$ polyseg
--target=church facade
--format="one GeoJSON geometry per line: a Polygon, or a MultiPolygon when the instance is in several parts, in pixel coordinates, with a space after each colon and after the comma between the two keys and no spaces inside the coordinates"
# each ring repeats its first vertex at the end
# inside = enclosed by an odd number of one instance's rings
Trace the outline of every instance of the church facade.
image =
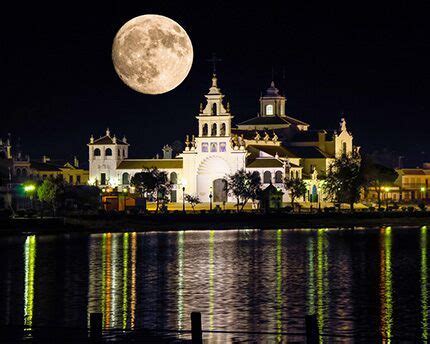
{"type": "Polygon", "coordinates": [[[186,136],[184,151],[176,157],[171,157],[171,149],[167,146],[163,147],[164,155],[162,159],[128,159],[128,151],[130,146],[126,138],[119,139],[108,130],[104,136],[95,140],[92,135],[88,144],[89,152],[89,183],[103,187],[117,188],[119,192],[130,187],[130,177],[146,168],[154,167],[167,172],[173,187],[171,194],[171,202],[182,202],[184,194],[197,195],[202,202],[209,202],[210,198],[215,202],[236,202],[225,190],[226,176],[242,169],[249,171],[257,171],[261,177],[264,189],[271,184],[284,192],[283,201],[290,201],[288,190],[284,190],[283,181],[285,177],[303,179],[308,185],[308,194],[301,201],[315,202],[322,199],[321,183],[330,165],[334,159],[359,149],[353,145],[353,137],[347,129],[345,121],[342,117],[339,130],[314,130],[306,123],[288,115],[286,111],[286,99],[272,83],[260,100],[260,111],[257,116],[236,125],[232,123],[234,117],[231,113],[229,103],[224,102],[224,96],[218,86],[217,76],[213,75],[211,87],[205,96],[206,100],[205,105],[201,104],[199,113],[196,117],[198,128],[197,133],[186,136]]]}

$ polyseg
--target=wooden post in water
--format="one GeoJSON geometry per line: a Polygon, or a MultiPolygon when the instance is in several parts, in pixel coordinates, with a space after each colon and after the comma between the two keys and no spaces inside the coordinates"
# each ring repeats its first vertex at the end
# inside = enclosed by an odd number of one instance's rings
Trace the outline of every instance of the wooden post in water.
{"type": "Polygon", "coordinates": [[[306,315],[305,319],[306,333],[306,343],[309,344],[318,344],[319,342],[319,330],[316,316],[317,315],[314,314],[310,315],[306,315]]]}
{"type": "Polygon", "coordinates": [[[102,313],[90,313],[90,335],[91,339],[100,339],[102,335],[102,321],[103,317],[102,313]]]}
{"type": "Polygon", "coordinates": [[[195,344],[201,344],[203,343],[202,336],[202,332],[201,313],[199,312],[192,312],[191,315],[191,329],[192,343],[195,344]]]}

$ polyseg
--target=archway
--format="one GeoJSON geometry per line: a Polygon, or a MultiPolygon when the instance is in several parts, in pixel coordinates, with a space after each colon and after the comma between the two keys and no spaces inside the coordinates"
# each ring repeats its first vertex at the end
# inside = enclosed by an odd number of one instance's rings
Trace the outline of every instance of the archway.
{"type": "Polygon", "coordinates": [[[227,181],[222,178],[218,178],[220,179],[215,179],[213,182],[213,201],[216,202],[227,202],[227,181]]]}
{"type": "MultiPolygon", "coordinates": [[[[211,191],[213,196],[214,196],[216,188],[215,188],[214,181],[219,179],[222,180],[231,173],[230,167],[226,160],[218,156],[213,155],[203,160],[200,164],[197,171],[197,193],[199,197],[202,202],[209,202],[209,195],[211,191]]],[[[217,200],[219,195],[221,200],[217,202],[222,202],[226,197],[217,192],[217,200]]],[[[215,187],[220,187],[219,181],[215,187]]],[[[215,198],[211,199],[216,202],[215,198]]]]}
{"type": "Polygon", "coordinates": [[[312,189],[312,193],[310,195],[310,201],[313,202],[318,202],[318,193],[316,185],[313,185],[312,189]]]}

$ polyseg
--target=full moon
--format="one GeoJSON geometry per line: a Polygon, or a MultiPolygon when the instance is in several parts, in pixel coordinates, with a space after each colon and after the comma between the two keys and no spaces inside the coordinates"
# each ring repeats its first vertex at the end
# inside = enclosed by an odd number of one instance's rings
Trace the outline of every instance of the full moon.
{"type": "Polygon", "coordinates": [[[112,49],[113,64],[118,75],[125,84],[136,91],[146,94],[160,94],[168,92],[180,85],[189,73],[193,60],[193,49],[191,41],[185,30],[177,23],[171,19],[160,15],[143,15],[134,18],[124,24],[115,36],[112,49]]]}

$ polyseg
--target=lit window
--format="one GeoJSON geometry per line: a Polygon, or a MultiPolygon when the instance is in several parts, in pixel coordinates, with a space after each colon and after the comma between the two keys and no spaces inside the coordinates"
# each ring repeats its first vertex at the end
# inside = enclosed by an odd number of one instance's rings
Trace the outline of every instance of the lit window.
{"type": "Polygon", "coordinates": [[[273,115],[273,105],[270,104],[266,106],[266,115],[273,115]]]}

